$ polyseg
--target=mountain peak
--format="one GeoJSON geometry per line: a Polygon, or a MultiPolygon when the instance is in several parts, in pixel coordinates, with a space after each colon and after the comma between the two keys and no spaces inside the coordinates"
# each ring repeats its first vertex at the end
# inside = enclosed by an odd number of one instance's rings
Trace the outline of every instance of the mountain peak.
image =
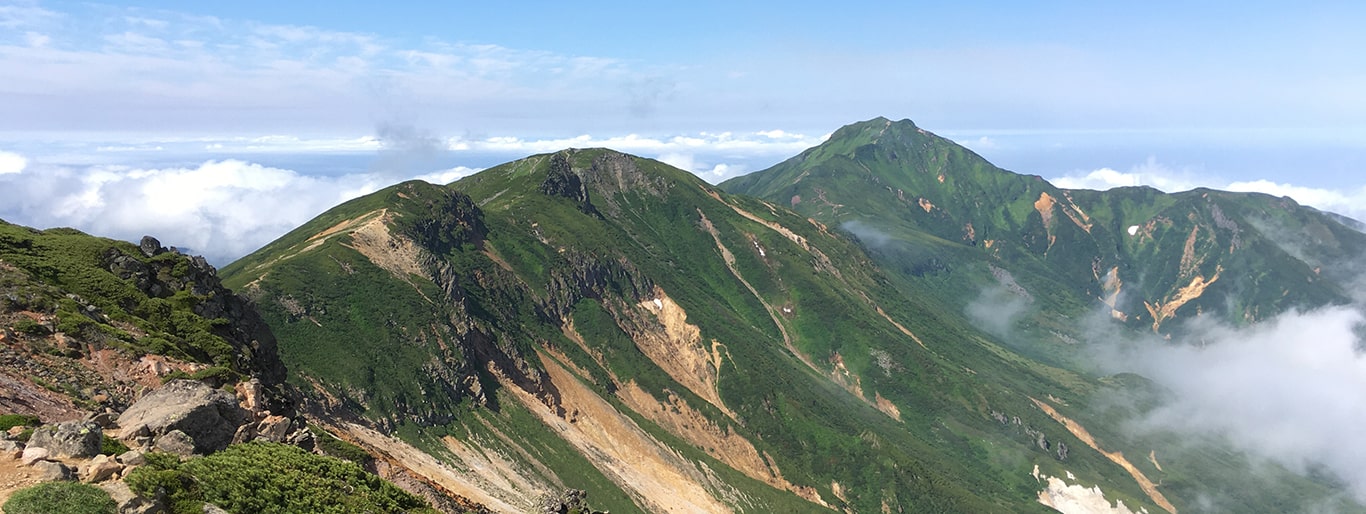
{"type": "Polygon", "coordinates": [[[899,121],[893,121],[884,117],[877,117],[872,119],[843,126],[832,134],[829,141],[842,141],[855,142],[859,145],[878,143],[889,134],[900,138],[913,133],[926,134],[923,130],[916,126],[911,119],[903,119],[899,121]]]}

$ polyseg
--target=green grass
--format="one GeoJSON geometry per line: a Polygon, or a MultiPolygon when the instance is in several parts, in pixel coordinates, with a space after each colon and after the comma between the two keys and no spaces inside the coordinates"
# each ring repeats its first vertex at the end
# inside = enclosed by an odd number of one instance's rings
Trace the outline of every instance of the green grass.
{"type": "Polygon", "coordinates": [[[33,427],[39,426],[41,423],[37,416],[16,414],[4,414],[0,416],[0,431],[7,431],[16,426],[33,427]]]}
{"type": "Polygon", "coordinates": [[[363,470],[353,462],[311,454],[297,447],[273,443],[254,442],[232,446],[211,455],[181,462],[173,456],[153,453],[147,455],[148,465],[137,467],[125,480],[137,494],[151,497],[163,491],[174,514],[200,513],[204,502],[209,502],[235,514],[256,513],[260,514],[301,512],[330,513],[372,512],[379,513],[435,513],[426,502],[363,470]]]}
{"type": "Polygon", "coordinates": [[[43,483],[17,491],[4,504],[0,509],[9,514],[117,514],[118,510],[117,505],[107,492],[95,486],[81,483],[59,481],[43,483]]]}
{"type": "Polygon", "coordinates": [[[0,273],[0,289],[8,293],[3,306],[10,310],[32,310],[57,316],[56,326],[48,328],[25,318],[15,322],[15,329],[29,335],[44,335],[52,329],[106,346],[167,355],[190,361],[233,367],[238,352],[220,333],[227,320],[204,318],[193,310],[209,296],[193,294],[188,257],[170,252],[147,258],[131,243],[90,236],[75,230],[62,228],[41,231],[0,222],[0,260],[17,268],[0,273]],[[150,296],[138,288],[134,278],[122,279],[109,269],[111,256],[124,255],[149,267],[150,279],[166,285],[181,284],[181,289],[167,292],[165,297],[150,296]],[[136,338],[116,324],[129,324],[147,334],[136,338]]]}

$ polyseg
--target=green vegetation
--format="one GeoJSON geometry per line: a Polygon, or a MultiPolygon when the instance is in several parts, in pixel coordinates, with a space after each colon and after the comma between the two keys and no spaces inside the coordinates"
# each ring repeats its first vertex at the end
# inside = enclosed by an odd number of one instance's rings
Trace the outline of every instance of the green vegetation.
{"type": "Polygon", "coordinates": [[[107,492],[93,485],[71,482],[58,481],[43,483],[17,491],[0,508],[7,514],[117,514],[118,510],[117,505],[107,492]]]}
{"type": "Polygon", "coordinates": [[[129,447],[121,441],[104,434],[102,437],[100,454],[111,456],[117,456],[129,451],[129,447]]]}
{"type": "Polygon", "coordinates": [[[195,276],[187,256],[169,252],[148,258],[132,243],[89,236],[73,229],[34,230],[0,221],[0,260],[7,264],[0,271],[0,290],[6,293],[0,312],[26,310],[56,316],[52,328],[26,318],[17,319],[13,325],[16,331],[38,337],[55,331],[105,346],[159,354],[235,369],[237,352],[221,333],[227,319],[208,319],[196,313],[196,306],[212,297],[213,293],[195,294],[195,276]],[[122,327],[132,327],[147,335],[135,337],[122,327]]]}
{"type": "Polygon", "coordinates": [[[367,466],[374,460],[372,456],[362,448],[358,446],[343,440],[314,425],[309,425],[308,428],[314,436],[316,442],[324,454],[352,462],[362,466],[367,466]]]}
{"type": "Polygon", "coordinates": [[[211,455],[182,462],[174,455],[153,453],[147,455],[147,464],[134,470],[125,481],[136,493],[149,497],[164,496],[175,514],[201,513],[203,503],[209,502],[235,514],[258,513],[264,514],[297,512],[332,513],[372,512],[379,513],[435,513],[426,502],[363,470],[356,463],[315,455],[293,446],[260,442],[234,445],[211,455]]]}
{"type": "MultiPolygon", "coordinates": [[[[1119,421],[1133,412],[1111,412],[1096,398],[1142,390],[1143,383],[1096,376],[1078,363],[1077,324],[1109,293],[1104,277],[1114,270],[1127,293],[1116,304],[1134,330],[1152,331],[1146,302],[1164,301],[1196,276],[1226,276],[1174,315],[1214,312],[1233,317],[1338,301],[1344,294],[1284,251],[1259,226],[1310,230],[1321,255],[1366,251],[1366,239],[1266,198],[1128,188],[1107,194],[1061,190],[1043,181],[996,168],[971,152],[907,123],[880,119],[840,129],[829,141],[771,169],[722,185],[760,198],[729,195],[663,163],[594,148],[541,155],[497,166],[445,187],[410,181],[341,205],[225,269],[225,281],[250,293],[280,339],[282,356],[300,386],[322,392],[435,456],[453,459],[446,436],[512,461],[530,479],[580,488],[617,513],[640,508],[593,463],[593,449],[581,450],[527,410],[514,386],[557,409],[558,391],[539,364],[544,353],[568,365],[585,386],[705,474],[715,496],[744,511],[819,511],[816,505],[728,467],[711,444],[695,447],[687,431],[707,426],[749,441],[770,469],[837,509],[954,512],[1043,511],[1032,469],[1104,487],[1107,498],[1154,512],[1159,509],[1135,481],[1038,407],[1040,400],[1084,425],[1107,451],[1122,451],[1182,508],[1197,501],[1193,478],[1207,473],[1242,496],[1244,511],[1274,504],[1272,481],[1300,488],[1291,501],[1303,506],[1333,495],[1333,488],[1277,469],[1247,481],[1246,462],[1215,446],[1163,457],[1167,472],[1138,457],[1178,442],[1126,434],[1119,421]],[[657,421],[659,413],[633,411],[619,394],[627,385],[700,414],[683,429],[657,421]],[[686,312],[686,320],[661,320],[653,302],[666,295],[686,312]],[[994,295],[1021,299],[1018,314],[1000,308],[968,309],[994,295]],[[692,333],[697,341],[660,348],[663,333],[692,333]],[[1248,279],[1245,272],[1268,263],[1281,271],[1248,279]],[[394,239],[374,252],[377,227],[394,239]],[[1128,235],[1129,227],[1151,223],[1143,237],[1128,235]]],[[[325,452],[354,453],[320,435],[325,452]]]]}
{"type": "Polygon", "coordinates": [[[0,415],[0,431],[7,431],[16,426],[35,427],[39,426],[41,423],[38,417],[30,415],[10,414],[0,415]]]}

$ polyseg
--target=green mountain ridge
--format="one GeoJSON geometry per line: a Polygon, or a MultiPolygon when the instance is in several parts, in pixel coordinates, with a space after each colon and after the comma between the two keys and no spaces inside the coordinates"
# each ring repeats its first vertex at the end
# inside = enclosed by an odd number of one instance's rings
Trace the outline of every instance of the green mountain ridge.
{"type": "Polygon", "coordinates": [[[1041,179],[1009,173],[912,124],[878,119],[841,128],[829,141],[773,168],[715,187],[663,163],[602,149],[570,150],[513,161],[442,187],[410,181],[339,206],[224,270],[227,282],[253,298],[281,339],[281,357],[325,412],[350,412],[381,430],[353,433],[381,452],[424,451],[464,477],[494,470],[507,480],[464,481],[431,473],[428,478],[493,509],[517,510],[540,491],[563,485],[582,488],[613,510],[778,511],[1036,511],[1044,477],[1073,476],[1076,484],[1101,485],[1107,498],[1153,511],[1195,502],[1204,480],[1244,494],[1244,507],[1331,497],[1332,484],[1307,481],[1280,469],[1254,481],[1240,472],[1247,458],[1216,444],[1162,470],[1154,461],[1122,459],[1179,443],[1130,437],[1102,406],[1087,406],[1099,393],[1147,387],[1125,377],[1093,377],[1066,355],[1069,324],[1107,298],[1132,328],[1164,331],[1199,312],[1265,317],[1289,307],[1344,302],[1347,296],[1329,280],[1310,277],[1290,295],[1275,287],[1327,270],[1334,253],[1356,251],[1363,239],[1333,220],[1277,199],[1199,191],[1173,196],[1140,187],[1108,194],[1057,189],[1041,179]],[[1324,260],[1317,273],[1304,264],[1251,281],[1234,275],[1257,264],[1241,248],[1294,258],[1254,228],[1250,211],[1262,225],[1322,231],[1306,251],[1324,260]],[[1025,343],[992,334],[963,310],[984,288],[1001,287],[1030,298],[1031,312],[1009,329],[1024,334],[1025,343]],[[837,228],[862,222],[887,236],[879,245],[847,238],[837,228]],[[1255,292],[1244,306],[1214,300],[1221,287],[1255,292]],[[1122,236],[1138,222],[1151,223],[1142,242],[1122,236]],[[1205,283],[1203,294],[1174,304],[1192,283],[1205,283]]]}
{"type": "MultiPolygon", "coordinates": [[[[1148,326],[1162,334],[1165,323],[1209,312],[1239,323],[1255,322],[1295,306],[1308,307],[1345,303],[1350,297],[1341,285],[1357,271],[1345,262],[1365,249],[1363,236],[1336,217],[1300,206],[1291,199],[1252,193],[1231,193],[1200,189],[1170,195],[1145,186],[1099,191],[1058,189],[1037,176],[1018,175],[998,168],[967,149],[915,126],[910,120],[895,122],[881,118],[846,126],[830,138],[838,144],[822,144],[769,169],[722,183],[720,188],[783,203],[832,227],[855,221],[882,230],[903,248],[898,257],[880,260],[887,267],[907,267],[907,259],[925,260],[928,253],[943,261],[961,256],[1000,263],[1042,282],[1032,289],[1057,290],[1084,304],[1100,299],[1133,326],[1148,326]],[[1222,273],[1226,269],[1249,273],[1222,273]]],[[[1068,312],[1064,301],[1046,310],[1068,312]]]]}
{"type": "MultiPolygon", "coordinates": [[[[615,512],[1146,512],[1363,510],[1329,472],[1296,473],[1214,438],[1131,430],[1130,423],[1171,400],[1171,392],[1140,375],[1099,371],[1088,343],[1099,329],[1123,337],[1175,338],[1207,321],[1248,327],[1286,312],[1349,303],[1366,237],[1346,219],[1272,196],[1203,190],[1169,194],[1143,186],[1102,191],[1060,189],[1039,177],[1011,173],[907,120],[874,119],[840,128],[827,141],[773,167],[714,186],[667,164],[606,149],[569,149],[502,164],[444,186],[410,180],[339,205],[214,274],[189,257],[58,229],[41,231],[0,224],[0,282],[6,345],[25,344],[77,374],[101,344],[133,359],[161,351],[186,370],[220,369],[226,384],[253,375],[279,390],[295,388],[310,422],[364,449],[405,482],[445,509],[527,513],[571,488],[586,491],[588,504],[615,512]],[[87,349],[61,342],[78,331],[87,349]]],[[[88,408],[125,405],[129,397],[76,388],[63,392],[88,408]]],[[[9,358],[0,372],[19,370],[9,358]]]]}

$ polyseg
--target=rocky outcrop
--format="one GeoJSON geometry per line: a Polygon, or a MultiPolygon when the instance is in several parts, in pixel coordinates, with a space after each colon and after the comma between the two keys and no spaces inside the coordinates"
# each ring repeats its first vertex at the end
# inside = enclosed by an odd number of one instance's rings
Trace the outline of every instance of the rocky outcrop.
{"type": "Polygon", "coordinates": [[[174,446],[182,442],[178,436],[166,437],[177,431],[192,440],[194,453],[210,453],[227,447],[240,425],[247,421],[247,413],[241,409],[234,395],[210,387],[202,382],[187,380],[174,380],[141,398],[119,416],[118,423],[122,430],[122,439],[145,443],[155,442],[158,448],[165,444],[174,446]]]}
{"type": "Polygon", "coordinates": [[[103,432],[97,423],[89,421],[74,421],[42,426],[36,429],[28,443],[29,448],[44,448],[54,457],[77,458],[83,459],[93,457],[100,453],[103,432]]]}
{"type": "MultiPolygon", "coordinates": [[[[191,311],[205,319],[225,321],[214,324],[213,332],[234,347],[236,358],[235,369],[245,374],[259,377],[264,383],[272,385],[284,383],[285,369],[278,357],[275,336],[246,298],[237,295],[222,285],[215,268],[199,255],[180,259],[157,258],[146,261],[125,253],[117,247],[109,247],[104,253],[101,260],[105,268],[119,278],[130,283],[143,293],[152,298],[168,298],[181,291],[187,291],[196,297],[191,311]]],[[[167,252],[155,238],[148,236],[143,238],[139,248],[145,256],[158,256],[167,252]]],[[[138,305],[121,305],[126,311],[133,312],[138,305]]]]}
{"type": "Polygon", "coordinates": [[[435,255],[444,255],[467,243],[480,245],[487,234],[482,212],[468,195],[446,188],[439,188],[423,183],[419,185],[411,182],[400,185],[413,193],[406,195],[400,190],[398,194],[399,202],[395,210],[414,213],[418,216],[405,216],[394,220],[398,232],[410,238],[419,245],[435,255]],[[419,191],[424,188],[435,188],[435,191],[419,191]]]}
{"type": "Polygon", "coordinates": [[[575,203],[581,211],[591,214],[596,212],[593,206],[590,202],[588,190],[582,179],[574,172],[565,151],[552,155],[547,176],[538,189],[543,194],[567,198],[575,203]]]}
{"type": "Polygon", "coordinates": [[[606,514],[606,512],[594,510],[589,507],[587,500],[587,494],[584,490],[572,489],[567,489],[556,495],[545,494],[538,501],[538,514],[567,514],[572,513],[595,514],[606,514]]]}

